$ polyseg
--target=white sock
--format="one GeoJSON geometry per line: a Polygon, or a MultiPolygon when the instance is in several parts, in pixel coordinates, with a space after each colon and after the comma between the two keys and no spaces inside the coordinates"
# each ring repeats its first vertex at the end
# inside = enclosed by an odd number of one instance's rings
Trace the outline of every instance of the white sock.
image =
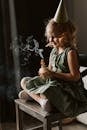
{"type": "Polygon", "coordinates": [[[51,111],[51,106],[48,100],[49,99],[43,99],[41,98],[39,102],[39,103],[43,109],[49,112],[51,111]]]}
{"type": "Polygon", "coordinates": [[[48,100],[49,99],[43,99],[41,98],[39,102],[42,108],[44,108],[44,107],[46,104],[48,100]]]}

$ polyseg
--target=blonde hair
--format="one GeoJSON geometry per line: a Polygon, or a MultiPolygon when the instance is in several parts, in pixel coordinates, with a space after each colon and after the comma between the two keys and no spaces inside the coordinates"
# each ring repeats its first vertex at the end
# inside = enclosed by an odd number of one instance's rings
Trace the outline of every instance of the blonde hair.
{"type": "Polygon", "coordinates": [[[65,47],[71,46],[77,48],[77,39],[76,34],[77,30],[75,26],[71,21],[67,21],[66,23],[59,24],[53,21],[55,20],[52,19],[50,20],[49,20],[47,25],[46,26],[45,35],[47,38],[47,31],[49,28],[53,30],[51,31],[55,31],[58,35],[64,34],[65,38],[64,37],[62,45],[65,47]]]}

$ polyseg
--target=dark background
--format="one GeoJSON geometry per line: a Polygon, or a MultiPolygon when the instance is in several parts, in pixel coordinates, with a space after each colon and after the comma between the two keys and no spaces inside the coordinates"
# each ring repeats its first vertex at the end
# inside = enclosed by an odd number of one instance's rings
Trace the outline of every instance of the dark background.
{"type": "MultiPolygon", "coordinates": [[[[11,26],[9,8],[9,0],[0,0],[0,120],[3,121],[15,120],[15,114],[14,99],[18,98],[17,97],[18,91],[16,84],[15,86],[15,79],[14,62],[12,50],[10,49],[11,39],[11,26]]],[[[35,39],[39,42],[40,48],[43,48],[44,50],[44,55],[46,63],[48,63],[48,59],[50,51],[50,49],[49,48],[45,48],[46,41],[45,40],[44,34],[45,28],[45,22],[49,19],[54,16],[56,10],[59,2],[59,0],[36,0],[13,0],[14,2],[15,14],[17,30],[17,35],[21,35],[22,36],[26,39],[27,36],[33,35],[35,39]]],[[[38,56],[34,56],[34,54],[29,60],[30,62],[30,66],[29,64],[25,66],[21,66],[21,62],[20,64],[21,76],[22,77],[29,74],[31,76],[37,75],[37,72],[40,66],[40,59],[42,59],[38,56]]],[[[15,31],[13,30],[12,30],[13,32],[15,31]]]]}

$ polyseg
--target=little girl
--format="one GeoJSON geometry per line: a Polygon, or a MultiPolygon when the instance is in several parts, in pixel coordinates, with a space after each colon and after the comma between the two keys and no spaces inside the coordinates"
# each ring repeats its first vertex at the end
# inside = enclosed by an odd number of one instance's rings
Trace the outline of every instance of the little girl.
{"type": "Polygon", "coordinates": [[[69,20],[62,22],[56,22],[54,18],[48,22],[48,23],[46,27],[45,35],[47,38],[48,43],[47,46],[51,46],[53,48],[50,54],[49,63],[48,67],[41,67],[39,70],[39,76],[37,76],[33,78],[26,77],[21,80],[21,86],[23,89],[23,91],[19,93],[19,97],[22,98],[30,99],[30,97],[36,101],[40,104],[42,108],[50,112],[51,111],[53,110],[53,106],[54,107],[60,112],[67,116],[72,117],[76,116],[81,113],[87,111],[87,96],[85,92],[84,86],[80,75],[78,59],[78,54],[76,46],[76,29],[71,21],[69,20]]]}

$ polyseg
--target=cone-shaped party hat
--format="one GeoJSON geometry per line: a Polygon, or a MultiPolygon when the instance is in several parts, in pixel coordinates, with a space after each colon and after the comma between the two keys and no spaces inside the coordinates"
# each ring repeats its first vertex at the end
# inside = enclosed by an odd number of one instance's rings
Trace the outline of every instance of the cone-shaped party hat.
{"type": "Polygon", "coordinates": [[[58,6],[57,10],[53,19],[54,19],[55,22],[60,24],[63,23],[67,22],[68,21],[68,17],[66,9],[64,4],[64,0],[60,0],[60,2],[58,6]]]}

